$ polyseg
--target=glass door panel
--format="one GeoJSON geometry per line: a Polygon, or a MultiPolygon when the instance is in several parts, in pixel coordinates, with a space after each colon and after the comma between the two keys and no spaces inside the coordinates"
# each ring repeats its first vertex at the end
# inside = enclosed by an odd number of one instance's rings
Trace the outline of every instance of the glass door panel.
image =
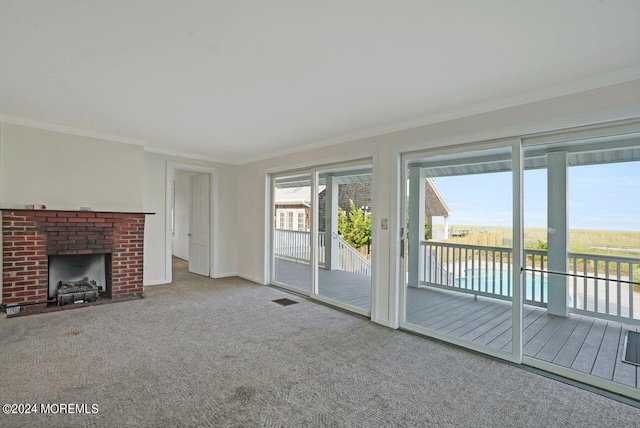
{"type": "Polygon", "coordinates": [[[637,137],[621,136],[561,143],[527,147],[525,151],[524,214],[526,283],[534,285],[525,298],[525,313],[523,355],[530,358],[528,364],[545,364],[567,376],[572,372],[592,375],[596,385],[601,380],[640,390],[640,370],[638,366],[625,361],[625,347],[629,334],[640,332],[640,214],[640,200],[634,196],[640,194],[640,149],[637,137]]]}
{"type": "Polygon", "coordinates": [[[318,295],[331,300],[366,311],[370,311],[371,299],[372,211],[372,169],[370,165],[326,169],[318,172],[318,291],[318,295]]]}
{"type": "Polygon", "coordinates": [[[407,271],[404,292],[404,324],[411,329],[478,349],[484,349],[493,354],[512,353],[512,303],[514,275],[519,275],[513,268],[513,198],[511,146],[498,148],[412,159],[407,162],[406,243],[408,250],[406,257],[407,271]]]}
{"type": "Polygon", "coordinates": [[[311,174],[276,177],[273,181],[273,281],[278,285],[286,286],[304,294],[310,294],[311,290],[311,180],[311,174]]]}

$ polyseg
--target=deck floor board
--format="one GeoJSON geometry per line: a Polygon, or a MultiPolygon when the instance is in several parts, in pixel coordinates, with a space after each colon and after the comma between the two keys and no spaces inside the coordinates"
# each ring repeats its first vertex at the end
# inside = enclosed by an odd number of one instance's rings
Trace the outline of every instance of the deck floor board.
{"type": "MultiPolygon", "coordinates": [[[[525,306],[523,311],[524,345],[524,354],[553,364],[587,373],[640,389],[640,367],[621,362],[626,330],[640,331],[640,327],[573,314],[566,317],[548,315],[545,308],[525,306]]],[[[511,302],[427,287],[407,287],[406,292],[406,321],[411,324],[492,348],[511,352],[512,342],[512,327],[511,302]]],[[[371,277],[340,271],[329,271],[319,268],[318,275],[320,296],[366,310],[370,310],[371,290],[371,277]]],[[[310,268],[305,264],[276,259],[276,280],[308,294],[310,289],[310,268]]]]}
{"type": "MultiPolygon", "coordinates": [[[[620,339],[626,330],[640,331],[640,327],[573,314],[566,317],[548,315],[545,308],[525,306],[523,311],[524,345],[524,354],[547,362],[599,376],[629,386],[640,388],[640,367],[621,362],[623,348],[620,339]]],[[[492,348],[511,352],[512,342],[512,322],[510,302],[480,297],[476,299],[471,295],[426,287],[408,287],[407,292],[407,322],[435,331],[492,348]]]]}
{"type": "Polygon", "coordinates": [[[593,324],[587,336],[584,341],[578,354],[571,367],[572,368],[586,373],[590,373],[593,367],[603,339],[607,323],[606,321],[595,319],[593,324]]]}

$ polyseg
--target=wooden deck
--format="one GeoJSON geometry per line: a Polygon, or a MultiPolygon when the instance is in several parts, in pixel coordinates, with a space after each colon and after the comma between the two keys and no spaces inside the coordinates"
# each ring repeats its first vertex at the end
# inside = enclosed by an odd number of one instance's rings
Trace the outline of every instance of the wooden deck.
{"type": "MultiPolygon", "coordinates": [[[[318,295],[346,304],[369,311],[371,302],[371,277],[338,270],[329,271],[319,267],[318,286],[318,295]]],[[[303,293],[308,294],[310,290],[310,265],[275,258],[275,277],[276,281],[293,287],[299,290],[303,293]]]]}
{"type": "MultiPolygon", "coordinates": [[[[526,306],[524,312],[524,355],[600,377],[640,389],[640,367],[622,362],[625,336],[627,331],[640,331],[640,327],[571,314],[566,318],[547,314],[544,308],[526,306]]],[[[445,334],[511,353],[512,326],[511,303],[503,301],[473,296],[425,287],[421,288],[407,287],[407,322],[445,334]]]]}
{"type": "MultiPolygon", "coordinates": [[[[548,315],[546,309],[532,306],[524,306],[524,354],[548,362],[640,389],[640,367],[622,362],[625,336],[628,330],[640,332],[640,327],[573,314],[566,317],[548,315]]],[[[512,325],[511,304],[505,301],[469,295],[426,287],[417,288],[407,287],[406,322],[489,347],[511,352],[512,341],[512,325]]],[[[371,277],[340,271],[328,271],[321,268],[319,272],[319,295],[366,310],[370,310],[371,277]]],[[[277,259],[275,277],[277,281],[288,285],[308,294],[310,289],[310,265],[277,259]]]]}

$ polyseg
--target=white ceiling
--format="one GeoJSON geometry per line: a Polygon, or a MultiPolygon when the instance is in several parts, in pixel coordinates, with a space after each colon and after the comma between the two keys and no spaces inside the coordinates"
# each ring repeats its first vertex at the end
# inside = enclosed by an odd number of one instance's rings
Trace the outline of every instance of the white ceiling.
{"type": "Polygon", "coordinates": [[[515,104],[640,78],[640,0],[490,0],[414,0],[291,0],[201,1],[119,0],[101,1],[77,0],[0,0],[0,115],[145,140],[152,150],[176,151],[239,162],[374,133],[515,104]]]}

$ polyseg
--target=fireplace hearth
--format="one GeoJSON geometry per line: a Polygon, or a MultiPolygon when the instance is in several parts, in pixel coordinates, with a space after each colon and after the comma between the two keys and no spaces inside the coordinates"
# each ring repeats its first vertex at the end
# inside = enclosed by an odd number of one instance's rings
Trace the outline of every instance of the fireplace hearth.
{"type": "Polygon", "coordinates": [[[75,303],[95,304],[139,298],[143,297],[143,254],[145,213],[99,212],[47,210],[22,210],[2,209],[3,298],[2,305],[7,309],[7,316],[25,315],[60,308],[79,307],[75,303]],[[78,283],[70,287],[64,283],[78,283]]]}

